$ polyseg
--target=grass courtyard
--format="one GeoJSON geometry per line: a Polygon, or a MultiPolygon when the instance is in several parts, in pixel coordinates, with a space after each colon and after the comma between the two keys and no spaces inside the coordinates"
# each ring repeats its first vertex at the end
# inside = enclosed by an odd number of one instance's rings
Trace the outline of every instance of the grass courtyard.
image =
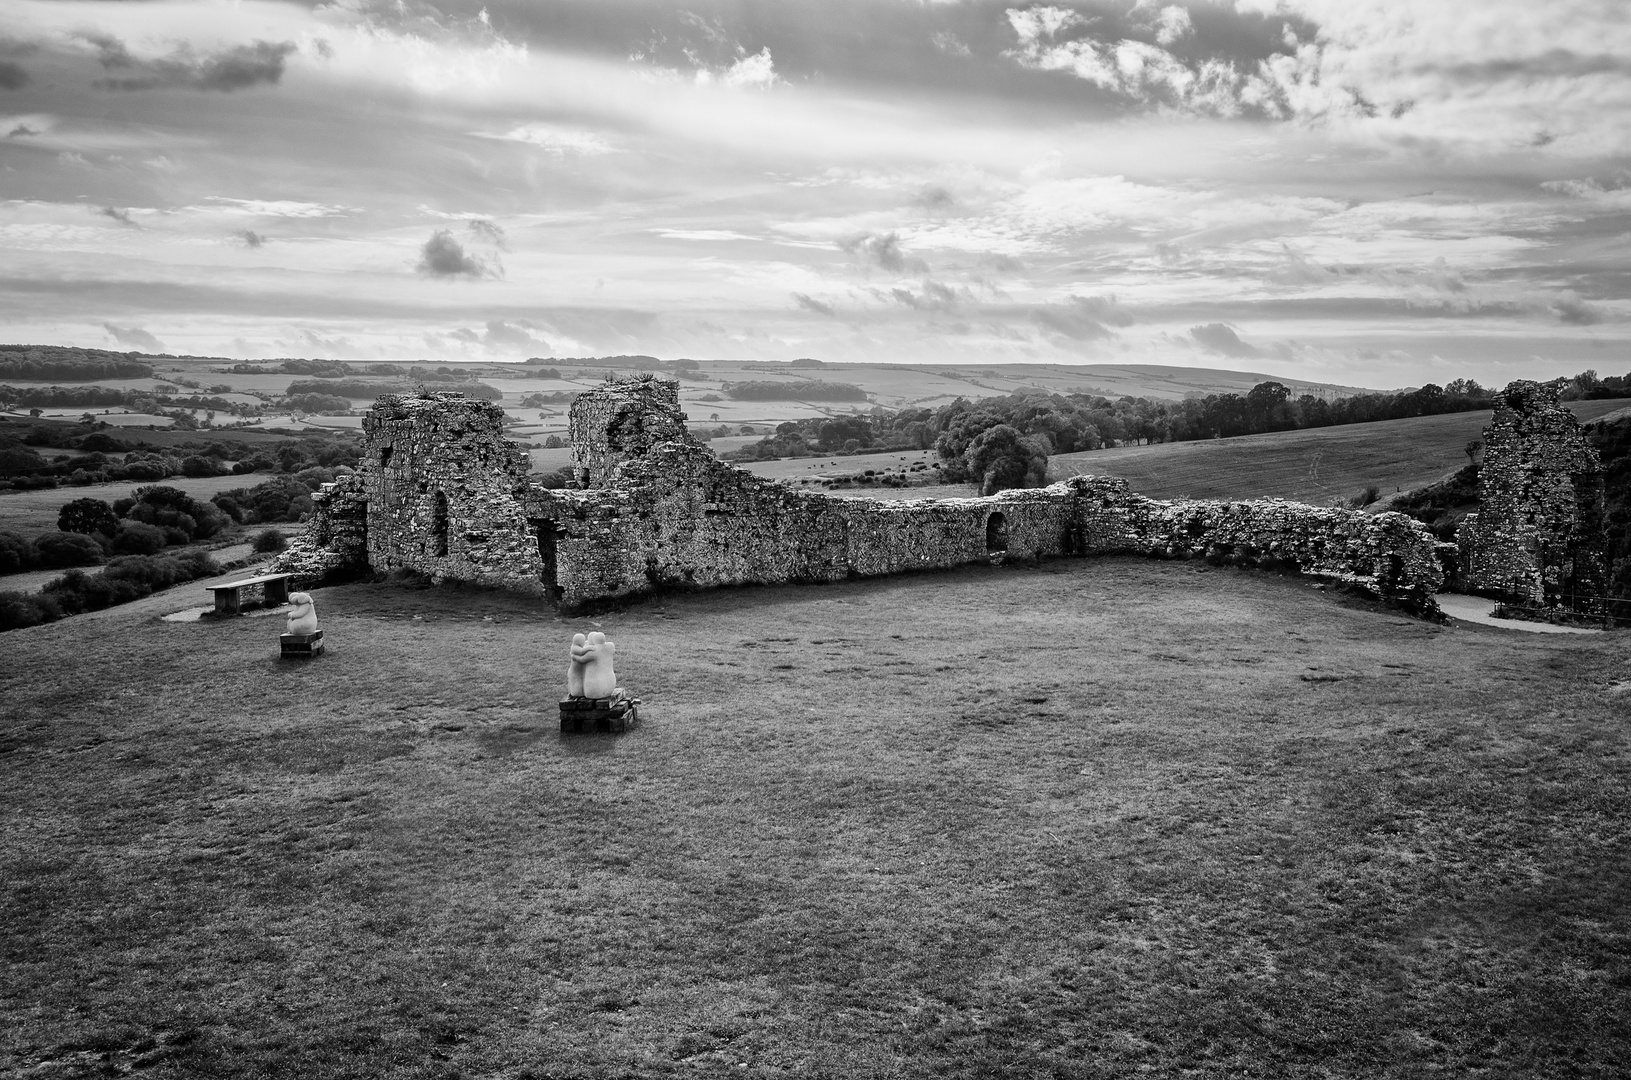
{"type": "Polygon", "coordinates": [[[1101,558],[805,588],[760,588],[678,596],[572,621],[505,594],[356,584],[316,592],[330,652],[304,667],[277,659],[277,617],[174,624],[116,609],[0,637],[0,1074],[33,1076],[624,1077],[1621,1076],[1631,1072],[1631,668],[1622,634],[1566,638],[1418,622],[1266,573],[1101,558]],[[645,699],[643,728],[622,737],[555,733],[569,636],[599,626],[617,643],[621,683],[645,699]]]}

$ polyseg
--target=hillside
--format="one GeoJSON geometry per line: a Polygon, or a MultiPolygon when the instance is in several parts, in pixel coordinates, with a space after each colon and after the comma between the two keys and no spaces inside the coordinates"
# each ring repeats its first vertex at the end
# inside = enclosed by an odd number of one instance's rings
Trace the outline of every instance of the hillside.
{"type": "MultiPolygon", "coordinates": [[[[1204,441],[1157,444],[1055,456],[1050,460],[1049,477],[1055,479],[1083,473],[1125,478],[1135,490],[1155,498],[1244,498],[1277,497],[1322,504],[1334,496],[1352,496],[1374,483],[1385,495],[1435,482],[1467,463],[1465,444],[1480,437],[1491,414],[1479,411],[1204,441]]],[[[1567,403],[1583,423],[1628,407],[1624,398],[1567,403]]]]}

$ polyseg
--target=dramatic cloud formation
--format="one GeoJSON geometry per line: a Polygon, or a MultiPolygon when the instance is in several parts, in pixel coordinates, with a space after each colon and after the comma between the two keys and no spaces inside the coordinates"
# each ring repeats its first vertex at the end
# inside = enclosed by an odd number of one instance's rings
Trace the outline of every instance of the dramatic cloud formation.
{"type": "Polygon", "coordinates": [[[478,256],[467,253],[463,246],[453,237],[449,229],[436,230],[421,248],[420,259],[416,268],[419,273],[438,278],[462,278],[479,279],[491,276],[500,276],[496,265],[478,256]]]}
{"type": "Polygon", "coordinates": [[[1472,376],[1487,384],[1599,368],[1631,353],[1631,20],[1602,0],[954,0],[687,0],[492,0],[458,9],[437,0],[55,2],[7,0],[0,57],[0,307],[13,339],[106,345],[114,328],[161,327],[172,350],[263,355],[507,358],[562,352],[987,365],[1003,361],[1206,364],[1387,388],[1472,376]]]}

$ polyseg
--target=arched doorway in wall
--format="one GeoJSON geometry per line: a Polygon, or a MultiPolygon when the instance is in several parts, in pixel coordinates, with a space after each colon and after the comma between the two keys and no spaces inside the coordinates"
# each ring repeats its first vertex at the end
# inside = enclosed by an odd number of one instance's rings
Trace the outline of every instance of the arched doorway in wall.
{"type": "Polygon", "coordinates": [[[986,547],[988,555],[994,555],[1006,552],[1008,545],[1008,538],[1006,518],[1001,512],[990,514],[986,522],[986,547]]]}
{"type": "Polygon", "coordinates": [[[432,524],[432,554],[443,558],[449,554],[449,513],[447,496],[442,492],[438,491],[435,496],[432,524]]]}

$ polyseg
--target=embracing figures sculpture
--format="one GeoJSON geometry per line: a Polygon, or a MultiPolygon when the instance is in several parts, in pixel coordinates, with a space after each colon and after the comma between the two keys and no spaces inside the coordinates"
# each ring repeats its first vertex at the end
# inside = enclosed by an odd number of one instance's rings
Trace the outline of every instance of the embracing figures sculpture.
{"type": "Polygon", "coordinates": [[[613,664],[615,645],[597,630],[587,635],[580,633],[573,636],[567,673],[567,698],[560,703],[563,730],[575,731],[584,730],[586,725],[591,729],[622,731],[638,720],[635,706],[639,703],[618,686],[613,664]]]}

